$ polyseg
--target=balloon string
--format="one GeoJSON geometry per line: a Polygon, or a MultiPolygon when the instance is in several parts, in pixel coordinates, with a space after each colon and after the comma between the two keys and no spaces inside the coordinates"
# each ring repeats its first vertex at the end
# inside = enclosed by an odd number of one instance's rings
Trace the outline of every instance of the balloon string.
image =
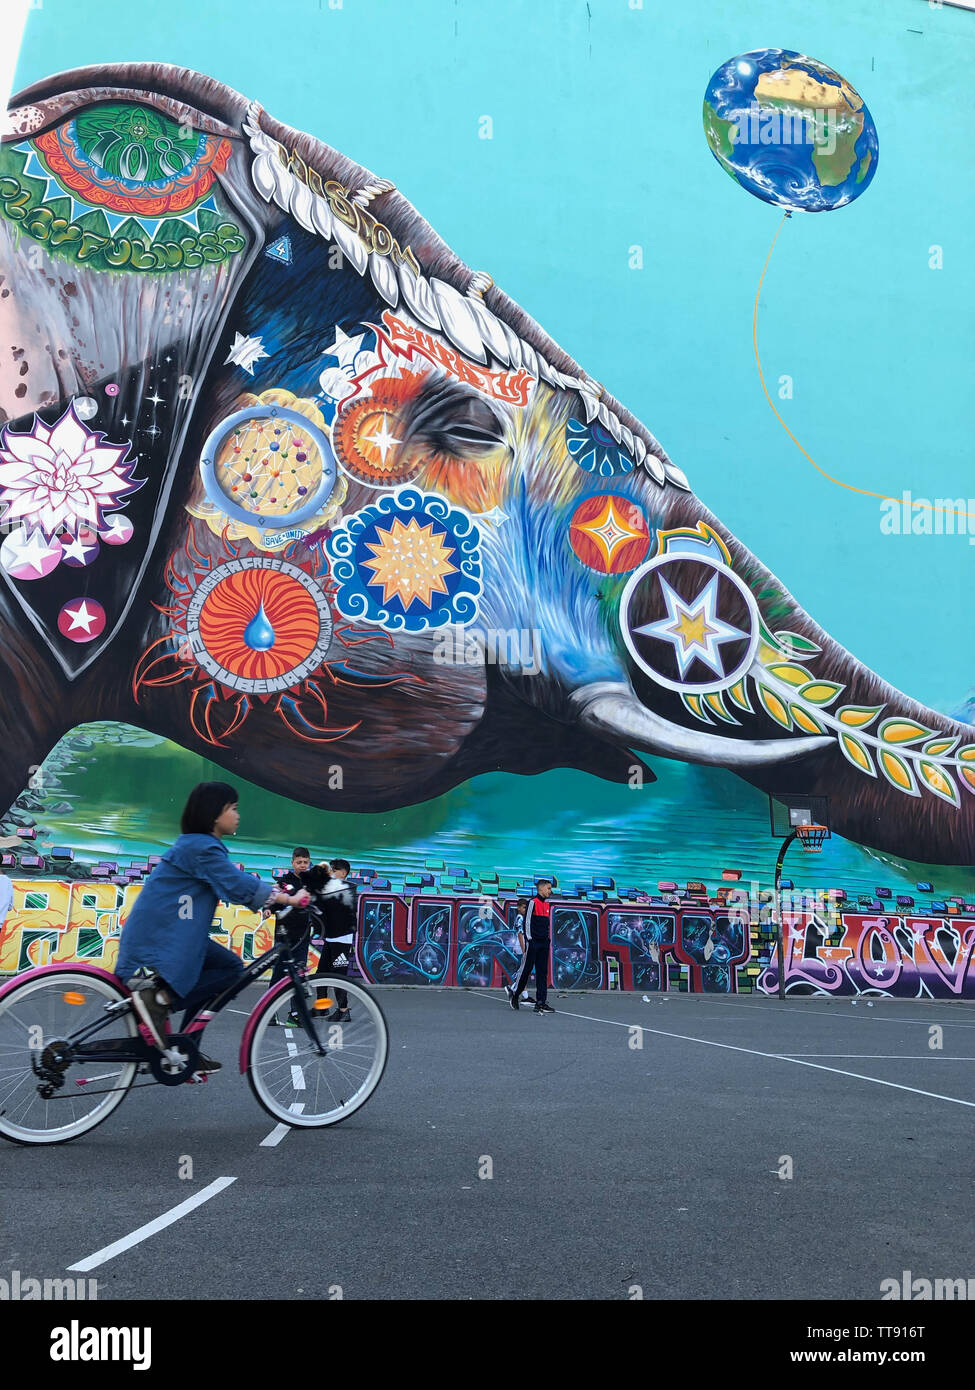
{"type": "MultiPolygon", "coordinates": [[[[789,437],[807,460],[823,477],[838,486],[857,494],[894,502],[904,506],[904,499],[853,486],[833,477],[812,458],[788,426],[777,409],[767,388],[759,354],[758,339],[758,314],[760,294],[776,243],[786,222],[792,216],[791,212],[786,212],[779,224],[767,255],[755,296],[753,319],[753,345],[761,386],[771,410],[789,437]]],[[[913,500],[906,504],[912,508],[924,509],[949,515],[975,518],[975,513],[938,507],[928,502],[913,500]]]]}

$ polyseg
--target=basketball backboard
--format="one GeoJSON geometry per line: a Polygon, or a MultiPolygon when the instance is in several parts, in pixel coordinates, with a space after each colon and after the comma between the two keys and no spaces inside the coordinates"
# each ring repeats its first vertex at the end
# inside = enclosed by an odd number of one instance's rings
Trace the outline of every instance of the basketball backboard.
{"type": "Polygon", "coordinates": [[[771,834],[777,838],[785,838],[799,826],[813,824],[825,826],[830,837],[829,797],[821,795],[790,793],[776,793],[769,796],[771,834]]]}

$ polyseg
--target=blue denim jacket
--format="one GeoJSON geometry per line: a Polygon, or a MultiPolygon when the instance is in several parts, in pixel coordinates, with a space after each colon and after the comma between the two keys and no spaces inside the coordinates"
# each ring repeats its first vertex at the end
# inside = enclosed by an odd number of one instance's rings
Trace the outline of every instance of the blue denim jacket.
{"type": "Polygon", "coordinates": [[[181,836],[148,877],[123,927],[115,973],[125,981],[141,966],[152,967],[179,996],[187,995],[199,979],[218,901],[223,901],[261,909],[275,887],[239,870],[230,861],[228,850],[221,839],[213,835],[193,834],[181,836]]]}

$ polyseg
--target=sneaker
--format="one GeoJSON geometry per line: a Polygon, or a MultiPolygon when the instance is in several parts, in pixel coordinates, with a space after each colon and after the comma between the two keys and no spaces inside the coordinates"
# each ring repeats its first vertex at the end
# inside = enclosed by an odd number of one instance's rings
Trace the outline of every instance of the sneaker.
{"type": "Polygon", "coordinates": [[[283,1026],[281,1022],[276,1015],[272,1015],[269,1021],[268,1026],[274,1026],[279,1027],[283,1026]]]}
{"type": "Polygon", "coordinates": [[[546,1002],[540,1004],[536,1002],[536,1010],[543,1013],[555,1013],[556,1011],[546,1002]]]}
{"type": "Polygon", "coordinates": [[[153,1044],[161,1050],[165,1049],[168,1030],[168,1018],[171,1005],[162,1003],[158,998],[159,978],[155,975],[148,976],[135,975],[126,984],[132,992],[132,1004],[137,1017],[150,1034],[153,1044]]]}
{"type": "Polygon", "coordinates": [[[288,1017],[284,1025],[284,1026],[293,1028],[302,1026],[301,1020],[296,1013],[291,1012],[288,1017]]]}
{"type": "Polygon", "coordinates": [[[219,1071],[222,1067],[222,1063],[216,1060],[208,1058],[205,1054],[200,1053],[198,1057],[196,1070],[194,1074],[204,1073],[203,1074],[219,1071]]]}
{"type": "Polygon", "coordinates": [[[536,1004],[532,1011],[536,1015],[544,1015],[546,1011],[544,1008],[537,1004],[536,1004]]]}
{"type": "Polygon", "coordinates": [[[513,1010],[517,1011],[519,1007],[519,997],[514,993],[512,988],[508,986],[505,986],[505,991],[508,997],[508,1001],[510,1006],[513,1010]]]}
{"type": "Polygon", "coordinates": [[[531,1005],[535,1005],[536,999],[532,996],[525,993],[520,998],[520,1002],[531,1005]]]}
{"type": "Polygon", "coordinates": [[[339,1010],[330,1021],[336,1023],[347,1023],[351,1021],[351,1014],[349,1008],[339,1009],[339,1010]]]}

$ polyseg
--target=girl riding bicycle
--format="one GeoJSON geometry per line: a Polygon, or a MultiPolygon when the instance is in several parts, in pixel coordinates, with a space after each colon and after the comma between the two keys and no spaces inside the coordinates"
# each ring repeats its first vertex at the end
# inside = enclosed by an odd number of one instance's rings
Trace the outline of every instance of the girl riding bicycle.
{"type": "MultiPolygon", "coordinates": [[[[115,971],[132,992],[132,1001],[146,1040],[165,1050],[170,1008],[182,1006],[184,1028],[200,1006],[236,982],[245,968],[239,957],[209,938],[218,901],[242,905],[255,910],[282,904],[304,907],[309,897],[304,893],[290,895],[232,865],[223,837],[236,833],[240,821],[237,790],[222,782],[199,783],[190,794],[181,818],[181,836],[151,872],[123,928],[115,971]]],[[[200,1054],[198,1071],[219,1071],[221,1064],[200,1054]]]]}

